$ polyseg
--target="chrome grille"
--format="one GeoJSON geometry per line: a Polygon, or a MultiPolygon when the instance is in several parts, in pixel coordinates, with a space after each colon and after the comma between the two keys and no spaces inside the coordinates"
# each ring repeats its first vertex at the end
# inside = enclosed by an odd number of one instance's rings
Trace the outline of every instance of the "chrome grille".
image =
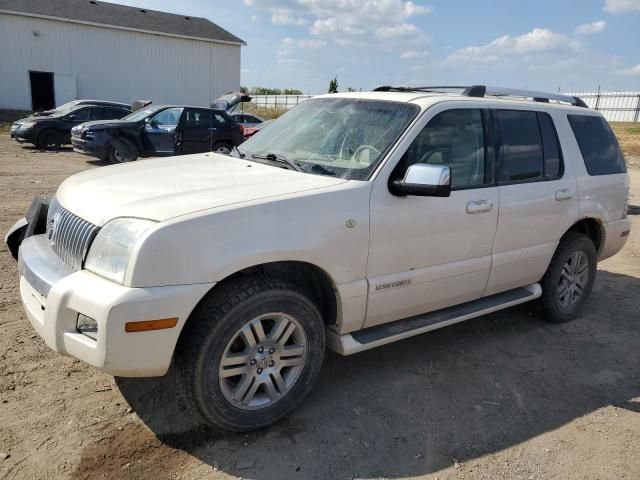
{"type": "Polygon", "coordinates": [[[68,265],[76,271],[81,269],[90,245],[100,228],[84,220],[70,212],[61,206],[54,196],[50,204],[47,216],[46,232],[49,243],[53,251],[68,265]]]}

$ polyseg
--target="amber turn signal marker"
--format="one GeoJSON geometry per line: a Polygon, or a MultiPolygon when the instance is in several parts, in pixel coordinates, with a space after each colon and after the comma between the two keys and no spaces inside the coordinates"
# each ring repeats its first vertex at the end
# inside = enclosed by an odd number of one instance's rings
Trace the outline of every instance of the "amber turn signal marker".
{"type": "Polygon", "coordinates": [[[125,331],[130,333],[131,332],[137,332],[148,331],[172,328],[176,326],[178,321],[178,317],[164,319],[130,322],[125,323],[125,331]]]}
{"type": "Polygon", "coordinates": [[[626,230],[628,231],[623,231],[620,235],[620,237],[625,237],[629,235],[630,234],[630,230],[626,230]]]}

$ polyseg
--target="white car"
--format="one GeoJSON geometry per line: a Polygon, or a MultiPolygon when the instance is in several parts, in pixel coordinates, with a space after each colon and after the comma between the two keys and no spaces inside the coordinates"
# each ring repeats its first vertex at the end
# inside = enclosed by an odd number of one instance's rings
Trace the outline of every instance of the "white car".
{"type": "Polygon", "coordinates": [[[597,262],[618,253],[629,236],[630,223],[626,216],[628,177],[618,144],[603,116],[573,97],[475,86],[461,91],[441,88],[381,88],[376,91],[325,95],[303,102],[233,152],[234,157],[211,153],[145,161],[84,171],[65,180],[50,203],[45,227],[32,214],[26,237],[19,249],[20,292],[30,323],[51,348],[118,376],[162,376],[174,362],[184,393],[203,422],[238,432],[268,425],[290,412],[314,386],[327,346],[345,356],[538,298],[546,318],[557,323],[573,319],[582,312],[594,284],[597,262]]]}

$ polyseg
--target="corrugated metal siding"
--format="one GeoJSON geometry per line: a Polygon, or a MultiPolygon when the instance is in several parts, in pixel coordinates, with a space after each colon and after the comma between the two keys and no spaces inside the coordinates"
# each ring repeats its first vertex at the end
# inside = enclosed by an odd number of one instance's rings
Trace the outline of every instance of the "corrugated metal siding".
{"type": "Polygon", "coordinates": [[[28,70],[44,71],[75,76],[77,80],[78,98],[101,99],[128,102],[137,99],[151,99],[155,104],[171,103],[207,106],[216,98],[226,92],[240,89],[240,46],[219,44],[76,24],[51,20],[0,14],[0,108],[31,109],[31,99],[28,70]]]}

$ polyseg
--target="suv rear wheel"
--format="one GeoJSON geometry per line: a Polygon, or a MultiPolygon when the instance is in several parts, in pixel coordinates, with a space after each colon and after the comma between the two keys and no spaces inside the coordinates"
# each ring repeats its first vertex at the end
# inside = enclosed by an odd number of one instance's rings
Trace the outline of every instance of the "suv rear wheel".
{"type": "Polygon", "coordinates": [[[232,149],[232,147],[229,143],[223,142],[216,142],[213,146],[212,150],[217,153],[226,154],[230,153],[232,149]]]}
{"type": "Polygon", "coordinates": [[[178,373],[188,402],[204,422],[227,430],[246,431],[263,427],[280,419],[297,406],[313,387],[321,367],[325,348],[324,325],[319,310],[303,291],[289,282],[267,277],[260,276],[239,279],[221,287],[199,305],[190,319],[181,338],[177,356],[178,373]]]}
{"type": "Polygon", "coordinates": [[[597,254],[594,244],[586,235],[572,232],[567,235],[561,240],[559,245],[541,283],[543,291],[541,299],[543,311],[547,320],[554,322],[566,322],[574,319],[581,313],[593,287],[597,270],[597,254]]]}

